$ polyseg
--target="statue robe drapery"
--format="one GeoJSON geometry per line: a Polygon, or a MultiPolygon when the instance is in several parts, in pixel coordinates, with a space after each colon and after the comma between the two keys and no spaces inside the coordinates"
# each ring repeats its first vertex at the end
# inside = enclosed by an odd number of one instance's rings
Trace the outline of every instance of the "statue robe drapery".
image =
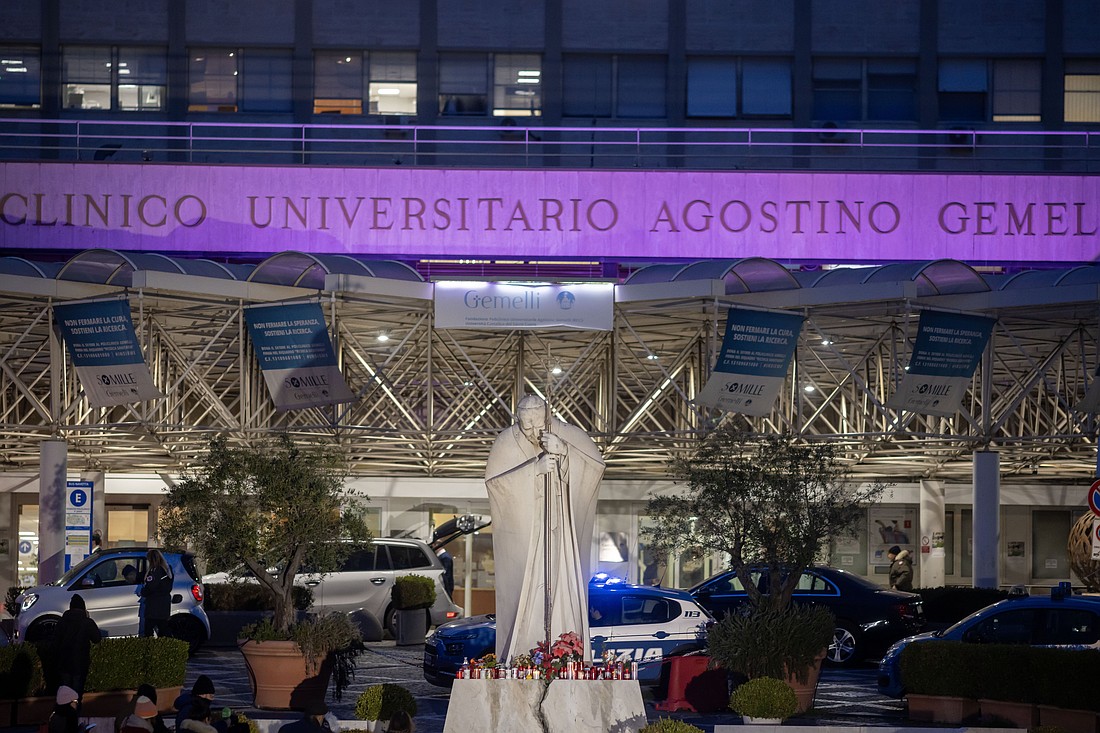
{"type": "Polygon", "coordinates": [[[485,472],[492,519],[496,594],[496,654],[503,662],[531,650],[545,637],[544,488],[550,486],[552,501],[551,556],[551,587],[552,593],[551,642],[564,632],[574,631],[585,643],[585,659],[590,659],[587,607],[587,586],[591,573],[591,552],[597,494],[605,465],[594,442],[583,430],[553,419],[551,431],[567,444],[567,455],[549,481],[535,469],[542,450],[527,439],[517,424],[501,432],[493,444],[485,472]]]}

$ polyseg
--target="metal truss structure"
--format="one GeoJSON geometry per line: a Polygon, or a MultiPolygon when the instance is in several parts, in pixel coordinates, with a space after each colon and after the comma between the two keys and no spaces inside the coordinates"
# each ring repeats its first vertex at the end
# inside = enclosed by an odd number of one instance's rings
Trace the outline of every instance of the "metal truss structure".
{"type": "Polygon", "coordinates": [[[1076,410],[1097,368],[1098,277],[1057,284],[1045,277],[1032,286],[940,293],[911,274],[852,285],[735,292],[720,280],[618,286],[612,332],[436,330],[429,284],[328,276],[324,289],[234,282],[191,276],[136,272],[126,285],[105,285],[0,274],[0,459],[5,470],[37,470],[40,440],[58,438],[68,441],[70,469],[175,473],[195,460],[215,433],[246,443],[275,434],[335,442],[345,451],[353,474],[368,476],[481,477],[492,438],[513,420],[513,410],[522,393],[547,395],[558,415],[592,433],[608,460],[607,479],[665,478],[669,459],[719,420],[746,420],[757,432],[789,431],[809,440],[840,444],[855,476],[969,482],[974,451],[998,450],[1004,478],[1063,482],[1087,480],[1096,468],[1096,424],[1093,415],[1076,410]],[[328,409],[275,410],[249,342],[243,314],[249,303],[320,298],[353,402],[328,409]],[[164,399],[109,409],[89,407],[63,345],[51,324],[51,303],[114,294],[128,295],[140,343],[164,399]],[[807,318],[787,386],[768,417],[750,419],[718,412],[692,402],[711,371],[721,344],[727,308],[734,305],[795,311],[807,318]],[[902,412],[884,406],[904,372],[924,307],[983,314],[998,318],[989,346],[958,413],[949,419],[902,412]]]}

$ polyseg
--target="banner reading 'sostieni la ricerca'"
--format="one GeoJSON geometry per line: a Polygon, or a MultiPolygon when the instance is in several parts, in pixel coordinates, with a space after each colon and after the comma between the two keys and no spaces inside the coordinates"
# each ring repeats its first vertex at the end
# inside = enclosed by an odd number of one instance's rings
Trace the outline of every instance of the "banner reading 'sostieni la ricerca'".
{"type": "Polygon", "coordinates": [[[254,306],[245,309],[245,316],[253,346],[271,396],[278,410],[313,407],[353,401],[354,397],[346,384],[337,364],[321,307],[317,302],[264,306],[254,306]]]}
{"type": "Polygon", "coordinates": [[[128,300],[117,298],[106,300],[85,301],[55,305],[53,309],[56,326],[65,342],[81,385],[90,405],[94,407],[105,407],[163,398],[164,396],[154,384],[136,337],[128,300]]]}
{"type": "Polygon", "coordinates": [[[803,320],[800,315],[783,312],[758,311],[736,308],[728,310],[726,330],[721,353],[713,372],[696,399],[699,403],[728,411],[760,416],[768,414],[785,379],[791,359],[795,351],[803,320]]]}
{"type": "Polygon", "coordinates": [[[964,392],[973,376],[996,320],[980,316],[927,310],[921,313],[917,338],[906,373],[898,389],[887,401],[887,407],[940,416],[951,416],[959,409],[964,392]]]}

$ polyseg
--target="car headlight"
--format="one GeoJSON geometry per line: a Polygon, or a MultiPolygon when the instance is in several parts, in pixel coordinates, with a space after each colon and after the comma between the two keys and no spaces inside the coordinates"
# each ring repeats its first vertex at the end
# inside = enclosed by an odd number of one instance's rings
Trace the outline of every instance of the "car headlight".
{"type": "Polygon", "coordinates": [[[40,597],[34,593],[24,593],[20,608],[20,612],[26,611],[32,607],[40,597]]]}

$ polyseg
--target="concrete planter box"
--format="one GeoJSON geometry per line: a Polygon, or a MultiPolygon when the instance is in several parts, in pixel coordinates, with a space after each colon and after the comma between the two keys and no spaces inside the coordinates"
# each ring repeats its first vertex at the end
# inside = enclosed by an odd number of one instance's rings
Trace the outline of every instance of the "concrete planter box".
{"type": "Polygon", "coordinates": [[[1039,711],[1037,705],[1028,703],[983,699],[979,699],[980,712],[984,723],[996,723],[1002,721],[1010,723],[1015,727],[1027,729],[1039,725],[1039,711]]]}
{"type": "Polygon", "coordinates": [[[912,720],[959,725],[964,721],[978,718],[980,711],[980,706],[977,700],[963,697],[910,694],[906,697],[908,701],[908,718],[912,720]]]}
{"type": "Polygon", "coordinates": [[[1067,733],[1097,733],[1100,728],[1100,714],[1092,711],[1072,709],[1043,705],[1038,705],[1039,724],[1045,726],[1056,726],[1062,729],[1067,733]]]}

